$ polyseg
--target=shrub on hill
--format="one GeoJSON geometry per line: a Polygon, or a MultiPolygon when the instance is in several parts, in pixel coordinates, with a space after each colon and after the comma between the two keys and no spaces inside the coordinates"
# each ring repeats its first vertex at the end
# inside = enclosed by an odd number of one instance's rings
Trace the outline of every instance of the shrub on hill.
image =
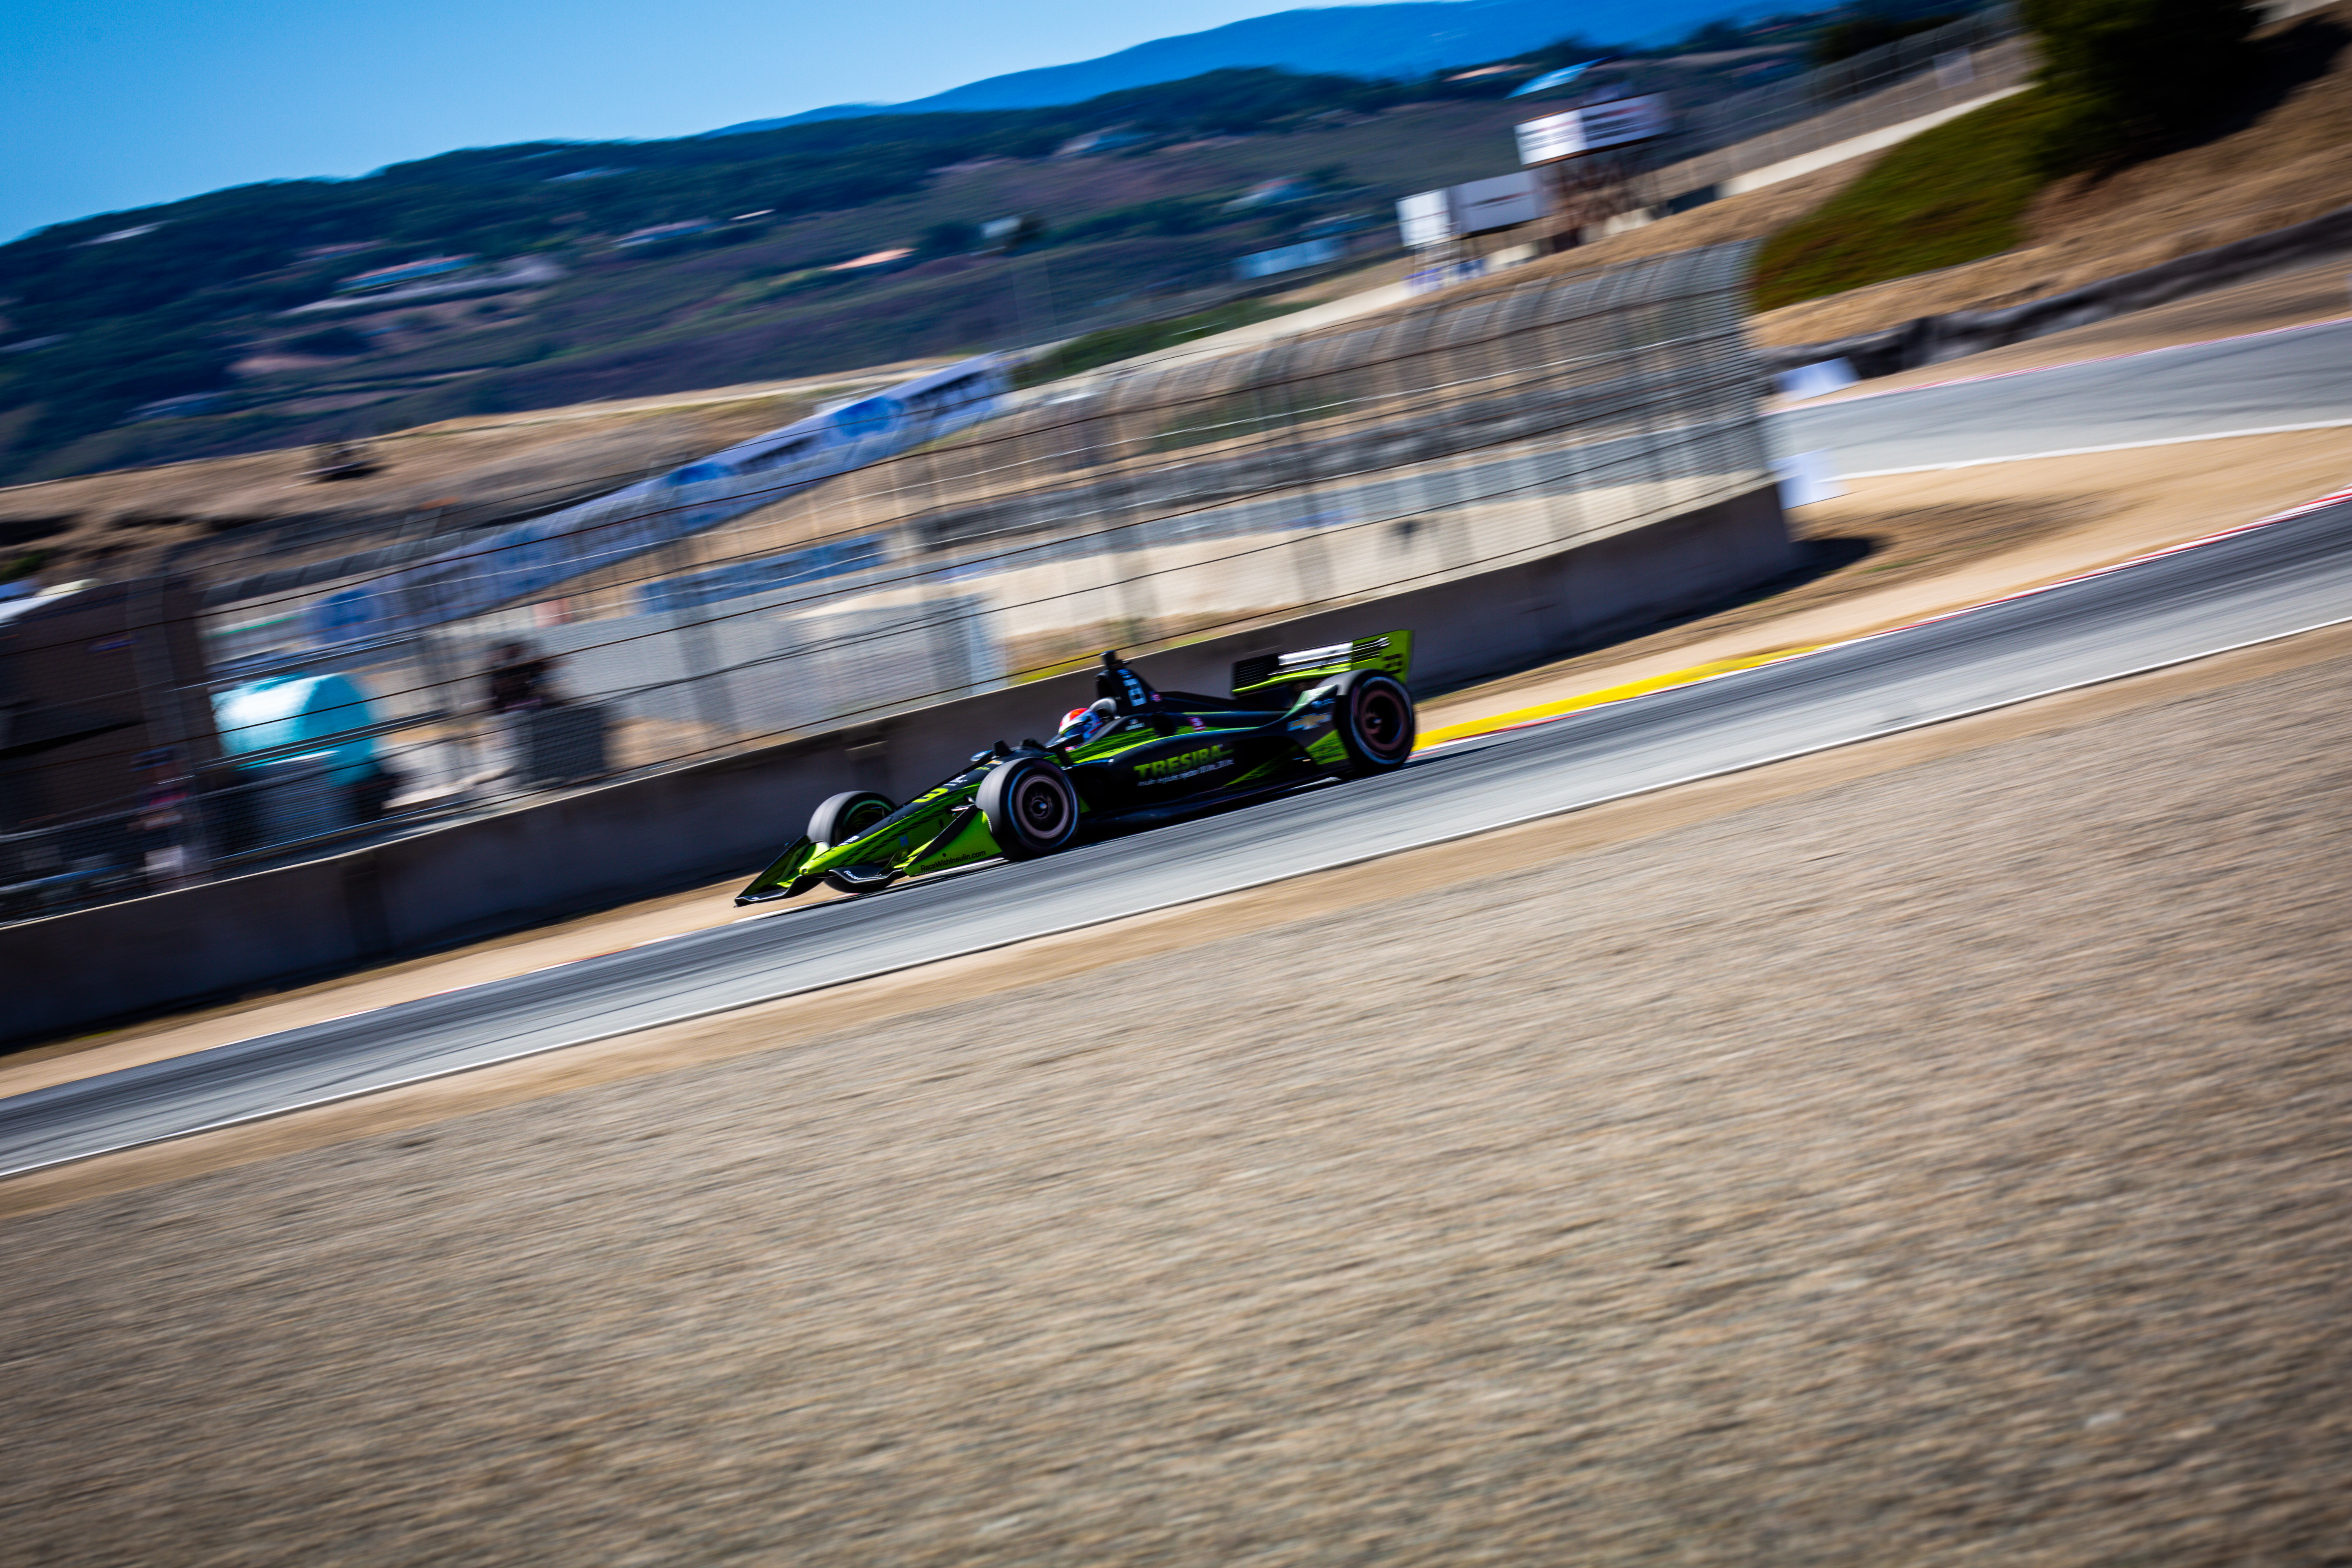
{"type": "Polygon", "coordinates": [[[2044,181],[2036,163],[2044,111],[2040,94],[2029,92],[2003,100],[1899,143],[1863,176],[1813,213],[1773,236],[1758,256],[1755,304],[1761,310],[1994,255],[2019,243],[2021,217],[2044,181]]]}
{"type": "Polygon", "coordinates": [[[2248,79],[2254,55],[2248,40],[2259,19],[2242,0],[2021,0],[2021,16],[2039,36],[2043,61],[2037,79],[2049,108],[2034,150],[2039,169],[2050,176],[2109,165],[2146,153],[2201,124],[2248,79]]]}

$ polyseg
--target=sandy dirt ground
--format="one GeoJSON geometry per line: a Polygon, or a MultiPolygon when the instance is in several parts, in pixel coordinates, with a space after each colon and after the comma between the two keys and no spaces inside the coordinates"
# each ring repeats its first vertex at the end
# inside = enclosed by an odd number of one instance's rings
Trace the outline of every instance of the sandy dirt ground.
{"type": "Polygon", "coordinates": [[[2342,654],[1466,879],[1273,924],[768,1048],[10,1220],[1,1514],[22,1563],[1528,1563],[2322,1564],[2352,1557],[2347,1144],[2341,823],[2352,795],[2342,654]]]}
{"type": "MultiPolygon", "coordinates": [[[[1492,720],[1517,710],[1711,663],[1847,638],[2045,583],[2268,514],[2352,481],[2342,433],[2320,430],[1853,482],[1847,496],[1794,514],[1813,562],[1797,579],[1745,603],[1424,703],[1424,728],[1492,720]]],[[[366,972],[0,1057],[0,1097],[584,958],[746,917],[730,902],[740,878],[366,972]]]]}

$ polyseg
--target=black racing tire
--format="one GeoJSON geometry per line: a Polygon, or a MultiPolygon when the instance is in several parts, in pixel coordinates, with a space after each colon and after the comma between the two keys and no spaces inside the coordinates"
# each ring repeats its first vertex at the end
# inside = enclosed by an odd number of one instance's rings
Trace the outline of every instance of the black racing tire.
{"type": "Polygon", "coordinates": [[[1063,770],[1048,759],[1023,755],[997,765],[982,782],[975,800],[1003,857],[1010,860],[1024,860],[1048,855],[1065,847],[1076,833],[1081,809],[1076,791],[1063,770]]]}
{"type": "MultiPolygon", "coordinates": [[[[830,797],[818,807],[810,821],[807,836],[822,849],[845,841],[886,818],[897,806],[886,796],[875,792],[851,791],[830,797]]],[[[824,873],[821,879],[835,889],[852,894],[874,891],[896,879],[895,873],[877,868],[873,875],[856,875],[853,870],[838,870],[824,873]]]]}
{"type": "Polygon", "coordinates": [[[855,791],[835,795],[824,802],[812,816],[806,834],[820,848],[837,845],[873,826],[896,809],[896,805],[886,796],[875,792],[855,791]]]}
{"type": "Polygon", "coordinates": [[[1402,766],[1411,758],[1417,736],[1417,720],[1412,698],[1401,682],[1376,671],[1356,671],[1342,679],[1335,695],[1333,723],[1348,759],[1347,772],[1353,777],[1385,772],[1402,766]]]}

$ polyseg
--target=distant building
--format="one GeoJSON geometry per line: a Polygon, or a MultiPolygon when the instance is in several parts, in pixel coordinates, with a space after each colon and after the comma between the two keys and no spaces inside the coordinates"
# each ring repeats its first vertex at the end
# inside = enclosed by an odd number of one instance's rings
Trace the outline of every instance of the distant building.
{"type": "Polygon", "coordinates": [[[462,270],[475,264],[479,258],[472,255],[432,257],[408,263],[379,268],[345,278],[337,283],[334,292],[341,294],[368,292],[462,270]]]}
{"type": "Polygon", "coordinates": [[[1053,156],[1056,158],[1072,158],[1107,152],[1139,143],[1149,139],[1141,133],[1121,129],[1110,129],[1091,132],[1068,140],[1058,147],[1053,156]]]}
{"type": "Polygon", "coordinates": [[[824,270],[845,271],[887,267],[912,257],[914,253],[912,247],[898,247],[871,253],[831,266],[824,270]]]}
{"type": "Polygon", "coordinates": [[[1319,238],[1239,258],[1234,264],[1236,274],[1244,280],[1328,264],[1340,259],[1345,252],[1344,242],[1336,238],[1319,238]]]}
{"type": "Polygon", "coordinates": [[[612,243],[615,248],[644,247],[693,237],[711,230],[719,226],[708,218],[697,218],[641,228],[621,237],[612,243]]]}
{"type": "Polygon", "coordinates": [[[1288,204],[1310,198],[1316,194],[1317,187],[1313,181],[1300,176],[1282,176],[1262,182],[1251,187],[1240,196],[1225,204],[1223,210],[1232,211],[1288,204]]]}
{"type": "Polygon", "coordinates": [[[1024,214],[986,220],[980,225],[981,250],[985,253],[1006,253],[1015,250],[1043,236],[1046,229],[1042,220],[1034,215],[1024,214]]]}
{"type": "Polygon", "coordinates": [[[1362,211],[1351,211],[1332,216],[1305,226],[1300,231],[1301,239],[1313,239],[1340,237],[1374,228],[1385,221],[1379,214],[1362,211]]]}
{"type": "Polygon", "coordinates": [[[106,233],[79,243],[83,246],[94,246],[114,243],[140,237],[155,231],[163,226],[163,220],[137,226],[106,233]]]}

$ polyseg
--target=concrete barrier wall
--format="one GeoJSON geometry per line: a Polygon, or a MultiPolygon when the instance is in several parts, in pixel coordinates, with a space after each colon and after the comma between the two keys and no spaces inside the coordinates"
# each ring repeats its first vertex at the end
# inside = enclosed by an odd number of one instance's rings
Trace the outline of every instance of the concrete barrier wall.
{"type": "MultiPolygon", "coordinates": [[[[1066,676],[920,710],[863,726],[579,793],[328,858],[33,921],[0,931],[0,1039],[18,1042],[66,1034],[145,1011],[199,1004],[509,930],[698,880],[751,874],[803,829],[815,803],[842,789],[872,787],[902,800],[945,777],[991,742],[1045,736],[1062,711],[1093,700],[1092,674],[1066,676]]],[[[1559,555],[1152,655],[1137,664],[1156,685],[1222,693],[1238,658],[1403,626],[1416,631],[1415,687],[1447,687],[1571,650],[1660,616],[1716,601],[1790,569],[1795,557],[1775,490],[1766,488],[1559,555]]]]}

